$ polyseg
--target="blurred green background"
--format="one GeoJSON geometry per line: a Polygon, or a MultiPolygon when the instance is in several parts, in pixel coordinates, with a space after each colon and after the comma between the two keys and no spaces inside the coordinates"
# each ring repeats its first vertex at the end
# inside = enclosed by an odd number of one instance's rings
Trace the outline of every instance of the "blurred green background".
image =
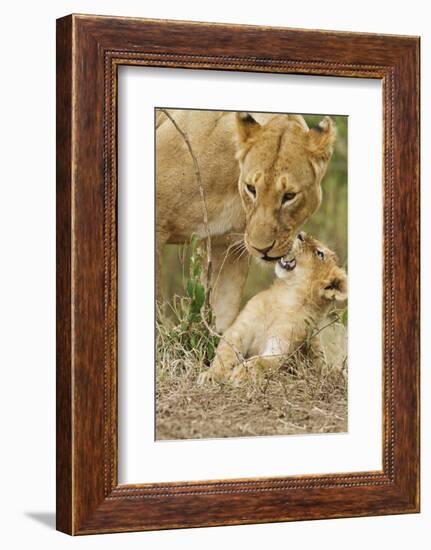
{"type": "MultiPolygon", "coordinates": [[[[347,268],[347,237],[348,196],[347,177],[348,128],[348,117],[330,115],[337,128],[337,136],[333,155],[322,183],[322,203],[319,209],[304,225],[301,229],[311,234],[337,253],[343,266],[347,268]]],[[[188,273],[188,246],[166,245],[164,252],[163,286],[165,296],[169,301],[174,294],[184,295],[184,281],[188,273]]],[[[273,267],[262,265],[252,260],[244,293],[244,302],[261,290],[268,287],[273,278],[273,267]]],[[[307,123],[311,127],[317,125],[324,115],[303,115],[307,123]]]]}

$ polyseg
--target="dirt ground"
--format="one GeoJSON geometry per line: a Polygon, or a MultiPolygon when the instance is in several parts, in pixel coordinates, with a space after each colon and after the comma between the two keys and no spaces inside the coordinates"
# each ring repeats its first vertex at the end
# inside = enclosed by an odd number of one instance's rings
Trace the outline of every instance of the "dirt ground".
{"type": "Polygon", "coordinates": [[[328,364],[323,366],[299,363],[292,369],[282,369],[269,375],[249,380],[239,387],[228,384],[198,386],[197,381],[198,374],[205,368],[189,356],[179,357],[169,356],[165,349],[158,357],[156,369],[156,439],[162,440],[277,435],[308,434],[347,432],[347,388],[345,331],[339,327],[325,335],[328,364]]]}

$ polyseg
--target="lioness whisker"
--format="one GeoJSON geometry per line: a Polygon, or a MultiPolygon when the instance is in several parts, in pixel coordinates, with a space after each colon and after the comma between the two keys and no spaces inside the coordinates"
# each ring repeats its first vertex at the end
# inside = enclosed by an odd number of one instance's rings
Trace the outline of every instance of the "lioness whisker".
{"type": "Polygon", "coordinates": [[[247,249],[244,247],[243,249],[237,257],[235,261],[237,262],[247,253],[247,249]]]}
{"type": "MultiPolygon", "coordinates": [[[[239,239],[239,240],[231,244],[227,249],[224,255],[221,266],[218,273],[215,281],[213,285],[213,289],[215,289],[217,285],[220,275],[224,267],[226,261],[231,251],[234,257],[237,252],[237,249],[243,247],[241,246],[245,246],[244,243],[243,239],[239,239]]],[[[238,235],[242,235],[241,233],[237,233],[238,235]]]]}

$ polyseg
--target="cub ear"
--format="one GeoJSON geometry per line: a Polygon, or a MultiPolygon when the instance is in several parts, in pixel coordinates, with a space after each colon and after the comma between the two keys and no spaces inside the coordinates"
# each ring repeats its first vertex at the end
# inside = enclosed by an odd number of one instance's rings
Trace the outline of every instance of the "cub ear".
{"type": "Polygon", "coordinates": [[[325,299],[329,301],[335,300],[340,302],[347,299],[347,276],[345,270],[341,268],[337,267],[332,271],[330,276],[323,284],[321,291],[321,296],[325,299]]]}
{"type": "Polygon", "coordinates": [[[333,147],[336,137],[336,128],[332,120],[329,116],[325,116],[317,126],[309,130],[308,137],[308,150],[310,154],[310,161],[317,176],[321,179],[325,173],[328,164],[333,152],[333,147]]]}
{"type": "Polygon", "coordinates": [[[238,142],[241,148],[245,146],[257,133],[261,128],[261,126],[249,113],[245,112],[236,112],[236,123],[238,142]]]}

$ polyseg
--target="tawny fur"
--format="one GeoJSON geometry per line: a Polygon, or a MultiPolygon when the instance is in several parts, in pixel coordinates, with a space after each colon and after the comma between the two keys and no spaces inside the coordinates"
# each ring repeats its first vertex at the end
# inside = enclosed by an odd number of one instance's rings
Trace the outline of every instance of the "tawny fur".
{"type": "MultiPolygon", "coordinates": [[[[241,295],[248,268],[246,254],[240,259],[233,253],[226,255],[230,246],[244,235],[244,241],[250,255],[263,257],[258,250],[273,246],[267,255],[274,258],[287,253],[297,230],[319,206],[321,201],[321,181],[331,157],[335,131],[332,121],[326,116],[318,129],[309,129],[301,115],[252,115],[218,111],[168,110],[188,138],[199,165],[208,211],[208,228],[213,239],[213,281],[217,281],[213,294],[213,306],[218,330],[223,331],[233,322],[239,310],[241,295]],[[283,205],[282,200],[285,193],[296,193],[295,200],[283,205]],[[253,185],[257,194],[253,197],[247,189],[247,185],[253,185]]],[[[203,220],[203,208],[192,159],[183,138],[163,112],[156,111],[156,222],[157,280],[160,281],[162,245],[188,243],[193,233],[205,238],[206,230],[203,220]]]]}
{"type": "Polygon", "coordinates": [[[245,306],[233,324],[225,333],[217,349],[215,360],[207,373],[201,377],[201,381],[209,380],[222,381],[230,379],[237,382],[246,374],[246,369],[254,366],[277,367],[281,365],[288,355],[296,351],[307,341],[307,350],[313,359],[322,356],[319,331],[334,301],[344,301],[347,297],[347,279],[345,271],[339,266],[337,256],[320,242],[307,235],[301,233],[292,247],[289,259],[296,261],[296,267],[291,271],[286,271],[277,263],[275,270],[277,277],[271,287],[255,295],[245,306]],[[252,357],[253,361],[244,361],[252,357]]]}

